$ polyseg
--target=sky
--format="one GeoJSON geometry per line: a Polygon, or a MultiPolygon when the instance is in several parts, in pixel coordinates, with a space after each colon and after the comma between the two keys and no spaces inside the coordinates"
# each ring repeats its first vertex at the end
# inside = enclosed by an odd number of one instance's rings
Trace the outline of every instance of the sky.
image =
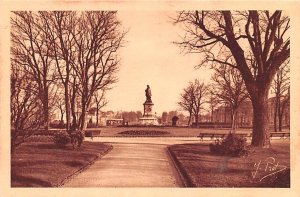
{"type": "Polygon", "coordinates": [[[112,85],[113,88],[108,92],[106,97],[109,102],[103,110],[124,111],[143,111],[143,104],[146,100],[145,93],[146,86],[149,84],[152,92],[152,100],[154,104],[153,108],[153,112],[160,116],[163,111],[180,110],[178,103],[182,90],[187,86],[189,81],[192,81],[197,78],[201,81],[208,82],[212,71],[207,68],[197,69],[193,68],[200,62],[200,54],[185,54],[179,47],[171,42],[180,41],[180,36],[183,32],[179,26],[173,26],[171,17],[176,17],[176,12],[172,11],[140,11],[118,11],[118,17],[122,24],[123,29],[128,31],[125,38],[125,43],[119,54],[121,59],[120,66],[120,70],[117,75],[119,79],[117,83],[112,85]]]}

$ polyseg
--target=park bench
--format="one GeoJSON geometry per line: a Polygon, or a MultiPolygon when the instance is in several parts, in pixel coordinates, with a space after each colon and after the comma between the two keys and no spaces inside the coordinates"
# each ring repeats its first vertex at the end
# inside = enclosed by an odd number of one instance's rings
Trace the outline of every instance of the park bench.
{"type": "Polygon", "coordinates": [[[285,140],[285,139],[289,139],[290,137],[290,133],[284,132],[271,132],[270,135],[271,140],[273,137],[277,137],[277,138],[285,140]]]}
{"type": "Polygon", "coordinates": [[[211,140],[216,139],[222,139],[228,134],[223,134],[209,133],[198,133],[200,134],[196,137],[199,137],[202,142],[204,139],[205,138],[210,138],[211,140]]]}
{"type": "MultiPolygon", "coordinates": [[[[208,133],[198,133],[200,134],[196,137],[199,137],[202,142],[204,139],[205,138],[210,138],[210,140],[219,139],[223,139],[229,134],[224,134],[208,133]]],[[[234,134],[240,137],[248,137],[248,134],[244,133],[236,133],[238,134],[234,134]]]]}
{"type": "Polygon", "coordinates": [[[100,136],[101,132],[101,130],[86,130],[85,133],[86,138],[87,137],[91,137],[91,138],[100,136]]]}

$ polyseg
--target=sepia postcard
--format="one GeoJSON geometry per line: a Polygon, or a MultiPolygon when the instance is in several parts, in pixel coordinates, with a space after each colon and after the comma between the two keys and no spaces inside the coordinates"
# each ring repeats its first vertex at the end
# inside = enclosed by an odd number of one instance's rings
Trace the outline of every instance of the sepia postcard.
{"type": "Polygon", "coordinates": [[[147,1],[70,1],[66,0],[40,1],[16,1],[2,0],[0,4],[1,15],[0,28],[0,132],[0,196],[173,196],[278,196],[299,197],[300,160],[298,156],[300,145],[300,85],[300,52],[300,3],[296,1],[147,1]]]}

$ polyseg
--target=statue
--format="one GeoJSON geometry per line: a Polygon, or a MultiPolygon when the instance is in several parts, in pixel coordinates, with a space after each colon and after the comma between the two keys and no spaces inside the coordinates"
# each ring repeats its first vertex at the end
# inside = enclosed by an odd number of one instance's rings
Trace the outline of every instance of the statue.
{"type": "Polygon", "coordinates": [[[147,85],[147,89],[145,91],[146,99],[146,103],[147,101],[152,102],[151,97],[152,96],[150,87],[151,86],[147,85]]]}

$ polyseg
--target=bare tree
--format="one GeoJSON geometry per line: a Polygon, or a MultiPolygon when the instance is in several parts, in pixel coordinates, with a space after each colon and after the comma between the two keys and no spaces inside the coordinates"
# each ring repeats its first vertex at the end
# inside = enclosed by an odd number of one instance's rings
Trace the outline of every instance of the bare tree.
{"type": "Polygon", "coordinates": [[[270,143],[270,137],[268,127],[268,96],[272,80],[279,68],[290,56],[290,39],[288,32],[290,25],[290,18],[281,11],[183,11],[179,13],[175,23],[183,23],[186,33],[182,42],[177,43],[191,53],[200,53],[205,56],[200,65],[207,65],[210,61],[214,67],[214,63],[221,63],[239,70],[245,83],[253,105],[253,129],[252,146],[269,147],[270,143]]]}
{"type": "Polygon", "coordinates": [[[13,60],[12,59],[11,68],[11,106],[10,104],[11,112],[11,127],[12,131],[11,136],[11,149],[12,151],[29,137],[34,134],[35,130],[39,128],[41,124],[40,117],[42,115],[41,104],[39,100],[37,95],[38,91],[38,85],[31,77],[28,73],[27,67],[23,67],[13,60]]]}
{"type": "Polygon", "coordinates": [[[274,113],[274,131],[276,132],[278,127],[278,131],[282,131],[282,124],[283,114],[285,110],[289,103],[289,99],[290,95],[289,96],[290,90],[289,71],[290,73],[289,65],[287,65],[280,67],[280,68],[276,74],[272,85],[272,88],[275,94],[274,113]]]}
{"type": "Polygon", "coordinates": [[[42,115],[44,127],[47,131],[49,124],[49,89],[50,85],[53,81],[55,74],[52,64],[52,60],[50,57],[50,47],[49,49],[45,33],[42,30],[44,27],[36,14],[32,12],[25,12],[13,12],[14,14],[11,18],[11,27],[12,25],[11,36],[12,45],[11,49],[12,57],[14,61],[18,62],[19,66],[27,67],[26,71],[28,72],[27,74],[32,76],[31,78],[36,82],[38,89],[38,99],[41,101],[43,109],[43,115],[42,115]]]}
{"type": "Polygon", "coordinates": [[[60,122],[62,123],[64,122],[65,108],[65,103],[63,89],[59,87],[56,88],[58,89],[57,92],[56,97],[54,99],[53,104],[55,108],[55,110],[59,110],[60,116],[60,122]]]}
{"type": "Polygon", "coordinates": [[[80,94],[79,89],[80,87],[78,78],[74,70],[72,70],[72,75],[70,75],[70,81],[68,90],[69,90],[70,105],[70,109],[71,123],[70,128],[71,132],[77,130],[75,129],[79,129],[79,112],[82,108],[79,99],[80,101],[80,94]]]}
{"type": "Polygon", "coordinates": [[[189,115],[188,124],[188,126],[190,126],[192,115],[193,117],[193,110],[194,88],[193,83],[190,83],[188,87],[184,88],[183,93],[181,93],[180,98],[180,102],[179,100],[178,104],[183,110],[188,111],[189,115]]]}
{"type": "Polygon", "coordinates": [[[211,120],[209,121],[214,122],[215,122],[214,118],[215,112],[215,110],[219,103],[220,102],[218,97],[216,96],[214,88],[216,88],[212,85],[213,84],[209,85],[209,97],[207,102],[208,102],[210,106],[211,120]]]}
{"type": "Polygon", "coordinates": [[[59,78],[64,87],[65,106],[66,120],[66,128],[69,132],[70,124],[71,114],[70,105],[70,99],[69,95],[70,91],[70,85],[72,70],[72,66],[75,62],[76,51],[75,44],[73,36],[72,36],[75,30],[77,22],[76,12],[66,11],[60,11],[48,12],[44,11],[38,13],[45,27],[43,30],[46,34],[49,41],[49,45],[48,46],[51,51],[51,56],[55,63],[59,78]]]}
{"type": "Polygon", "coordinates": [[[194,91],[193,104],[193,113],[195,117],[195,122],[196,126],[198,126],[199,120],[201,113],[200,113],[202,109],[205,109],[203,105],[208,102],[207,101],[206,99],[208,92],[208,88],[204,83],[200,83],[199,80],[196,79],[194,82],[194,87],[195,87],[194,91]]]}
{"type": "Polygon", "coordinates": [[[100,91],[95,92],[94,97],[94,103],[96,107],[96,126],[99,126],[99,120],[100,110],[105,106],[109,103],[108,102],[105,98],[105,91],[98,90],[100,91]]]}
{"type": "Polygon", "coordinates": [[[79,90],[81,97],[81,105],[82,109],[79,121],[79,127],[82,131],[86,126],[86,113],[90,107],[92,98],[96,91],[105,89],[117,81],[116,74],[118,70],[119,60],[117,53],[118,49],[122,46],[122,41],[124,37],[125,33],[120,31],[120,23],[116,17],[116,12],[108,11],[99,11],[95,12],[83,12],[80,17],[76,31],[73,35],[78,51],[76,62],[73,67],[77,75],[80,86],[79,90]]]}
{"type": "MultiPolygon", "coordinates": [[[[119,64],[118,50],[122,45],[125,33],[120,30],[120,23],[117,19],[116,12],[110,11],[83,12],[61,11],[50,12],[42,11],[40,12],[15,12],[11,18],[12,29],[11,34],[12,41],[11,56],[12,62],[22,68],[22,75],[26,76],[26,81],[29,86],[17,85],[14,81],[12,88],[15,91],[11,98],[15,105],[12,106],[13,114],[17,119],[12,118],[12,124],[16,135],[22,131],[28,130],[26,124],[33,128],[39,126],[41,117],[42,117],[44,128],[48,130],[49,120],[49,113],[52,113],[51,106],[53,106],[60,83],[63,87],[64,91],[64,101],[59,104],[62,121],[64,112],[66,115],[66,128],[70,135],[74,136],[71,132],[77,129],[83,131],[86,127],[86,114],[90,107],[93,96],[99,91],[108,90],[110,85],[118,80],[116,76],[119,64]],[[42,115],[36,116],[40,111],[42,109],[42,115]],[[37,118],[36,122],[31,118],[37,118]],[[61,109],[64,104],[65,110],[61,109]],[[33,122],[36,124],[28,124],[33,122]]],[[[11,139],[16,140],[14,135],[11,139]]]]}
{"type": "Polygon", "coordinates": [[[204,110],[204,104],[207,103],[206,97],[208,93],[209,93],[208,88],[204,83],[200,83],[198,79],[195,79],[195,81],[189,83],[188,87],[184,89],[184,91],[181,95],[181,101],[178,103],[183,109],[188,111],[190,115],[189,122],[188,120],[188,125],[190,124],[191,116],[194,115],[195,121],[196,126],[198,126],[201,113],[200,113],[203,108],[204,110]]]}
{"type": "Polygon", "coordinates": [[[117,19],[116,12],[110,11],[80,12],[62,12],[39,12],[46,27],[45,30],[50,40],[53,58],[55,62],[60,78],[65,90],[65,99],[67,126],[67,130],[69,130],[72,115],[72,129],[76,128],[83,130],[86,126],[86,114],[90,107],[93,96],[98,90],[104,90],[111,84],[117,81],[116,74],[118,67],[119,60],[117,54],[118,50],[122,45],[122,41],[124,37],[125,33],[120,31],[120,23],[117,19]],[[80,96],[80,115],[77,120],[75,110],[79,105],[75,106],[75,101],[80,96]]]}
{"type": "Polygon", "coordinates": [[[231,131],[235,133],[236,125],[236,114],[239,107],[244,100],[249,97],[247,90],[241,75],[239,71],[237,69],[223,65],[218,66],[220,67],[215,67],[215,72],[213,76],[212,75],[212,80],[215,82],[213,94],[215,95],[228,106],[230,107],[231,115],[231,131]]]}

